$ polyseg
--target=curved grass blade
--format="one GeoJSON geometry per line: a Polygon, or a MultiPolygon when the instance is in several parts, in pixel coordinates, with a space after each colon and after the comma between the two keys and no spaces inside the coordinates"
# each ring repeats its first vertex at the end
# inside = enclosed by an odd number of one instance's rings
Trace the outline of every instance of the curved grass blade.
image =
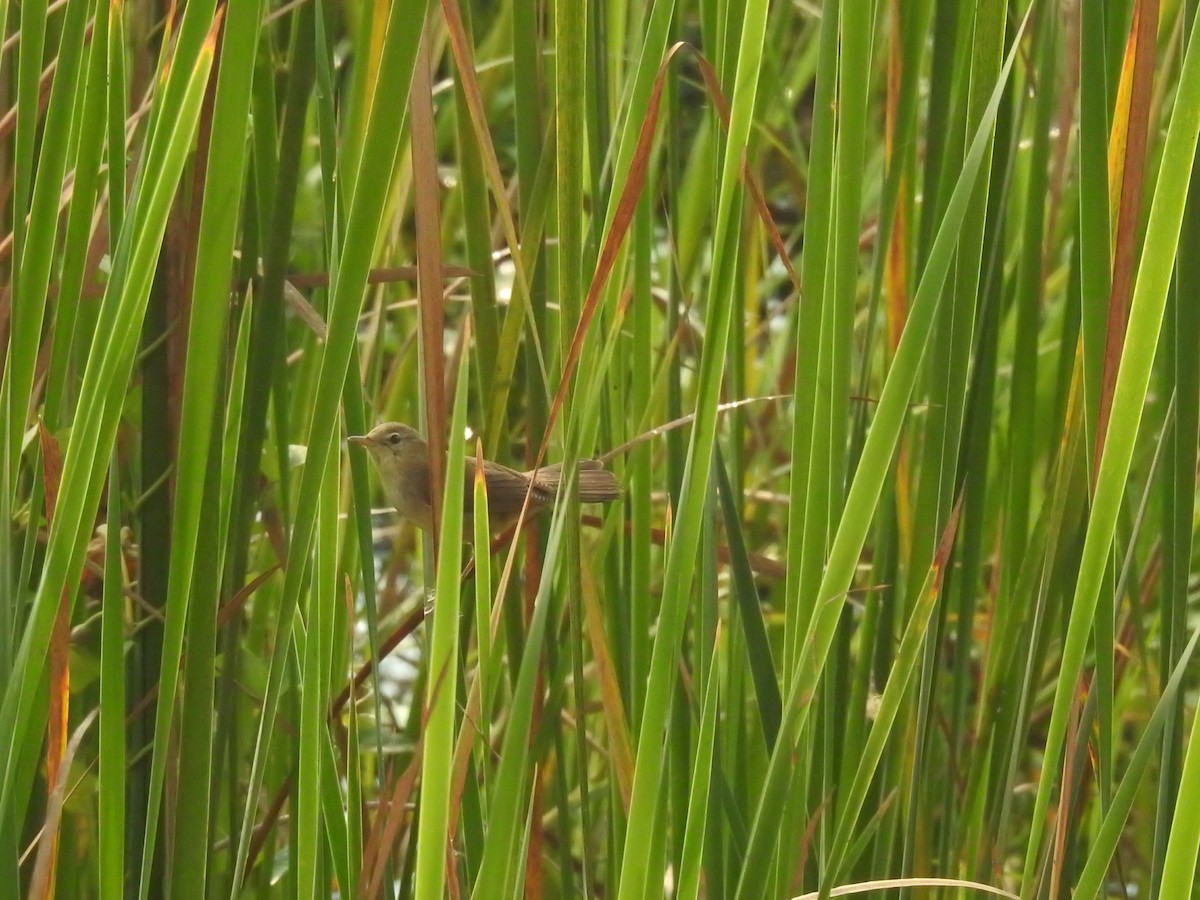
{"type": "MultiPolygon", "coordinates": [[[[197,552],[217,393],[224,355],[212,349],[223,346],[234,244],[237,232],[245,166],[250,84],[262,4],[247,0],[231,5],[222,43],[222,63],[218,76],[197,248],[175,478],[174,509],[159,688],[150,771],[140,891],[147,896],[158,829],[158,820],[180,669],[175,663],[182,655],[197,552]]],[[[207,868],[206,839],[209,813],[206,774],[200,788],[183,796],[180,814],[195,832],[174,846],[178,857],[173,869],[187,878],[189,872],[203,873],[207,868]]],[[[215,605],[218,591],[201,592],[215,605]]],[[[200,733],[209,733],[211,726],[198,725],[200,733]]],[[[215,644],[204,648],[210,657],[215,651],[215,644]]],[[[215,607],[202,613],[215,619],[215,607]]],[[[194,646],[189,653],[201,653],[201,646],[194,646]]]]}
{"type": "Polygon", "coordinates": [[[619,892],[621,899],[640,898],[661,887],[661,876],[651,871],[654,819],[663,766],[662,747],[670,714],[677,665],[693,578],[716,431],[717,411],[734,306],[737,249],[741,230],[739,179],[756,100],[766,28],[767,4],[758,0],[745,6],[732,108],[733,112],[722,167],[714,240],[712,274],[708,292],[705,340],[696,396],[696,415],[683,482],[679,512],[674,526],[664,582],[662,603],[639,732],[632,801],[625,838],[619,892]]]}
{"type": "MultiPolygon", "coordinates": [[[[21,437],[27,421],[45,311],[49,280],[60,216],[59,209],[68,152],[76,86],[83,56],[84,29],[91,3],[85,1],[69,4],[62,29],[57,58],[58,62],[46,118],[27,231],[15,246],[22,254],[14,272],[14,292],[18,298],[12,310],[11,333],[7,348],[7,361],[0,379],[0,396],[9,396],[12,407],[3,436],[12,465],[4,491],[15,490],[21,437]]],[[[29,41],[33,43],[36,25],[30,21],[40,13],[42,29],[45,25],[46,3],[26,3],[22,5],[21,76],[25,76],[26,51],[35,52],[34,87],[41,62],[41,46],[26,47],[26,27],[30,28],[29,41]]],[[[19,107],[21,123],[36,130],[36,122],[24,121],[27,114],[37,115],[36,97],[30,107],[19,107]]],[[[15,236],[21,237],[26,212],[21,205],[15,206],[15,236]]],[[[17,146],[23,150],[25,132],[23,128],[17,146]]],[[[18,184],[17,204],[22,203],[18,184]]]]}
{"type": "Polygon", "coordinates": [[[106,449],[112,446],[129,379],[135,348],[167,217],[190,148],[213,55],[212,35],[192,68],[172,70],[187,83],[179,105],[168,118],[171,127],[157,131],[145,156],[145,168],[154,168],[156,179],[141,183],[126,238],[117,254],[119,272],[109,284],[84,378],[77,417],[67,449],[59,501],[59,527],[52,528],[41,580],[15,666],[22,676],[8,682],[0,712],[0,731],[14,736],[5,753],[3,790],[0,794],[0,818],[9,812],[19,753],[30,721],[29,711],[46,661],[40,651],[47,643],[60,590],[79,565],[101,490],[106,449]]]}
{"type": "Polygon", "coordinates": [[[382,213],[388,192],[382,188],[389,183],[399,146],[404,109],[391,101],[392,93],[411,82],[420,30],[406,25],[417,12],[423,17],[429,0],[419,0],[416,11],[406,4],[395,4],[391,10],[369,127],[351,199],[343,247],[327,321],[328,333],[321,362],[306,443],[308,455],[301,481],[278,620],[281,626],[275,637],[249,781],[233,882],[233,896],[239,895],[267,754],[279,704],[294,616],[304,584],[305,564],[316,528],[315,511],[325,461],[332,452],[338,430],[338,411],[356,336],[357,320],[370,262],[383,221],[382,213]]]}
{"type": "Polygon", "coordinates": [[[970,147],[929,256],[861,454],[859,465],[846,497],[845,510],[832,543],[822,582],[817,594],[818,602],[806,637],[800,646],[795,676],[786,701],[781,740],[775,746],[758,804],[738,888],[740,898],[762,897],[770,867],[768,860],[784,809],[794,743],[804,725],[833,640],[838,620],[896,447],[945,282],[950,269],[961,226],[972,197],[1001,99],[1016,56],[1022,23],[970,147]]]}
{"type": "MultiPolygon", "coordinates": [[[[915,602],[868,737],[862,750],[859,765],[846,797],[838,809],[839,819],[827,871],[826,884],[839,880],[846,852],[852,845],[852,835],[861,809],[897,717],[926,635],[927,629],[941,591],[941,585],[954,543],[963,501],[961,493],[945,530],[923,587],[915,602]]],[[[822,886],[822,897],[830,896],[827,887],[822,886]]]]}
{"type": "MultiPolygon", "coordinates": [[[[1185,648],[1169,680],[1126,768],[1125,774],[1113,797],[1073,891],[1073,896],[1084,897],[1101,896],[1105,877],[1136,796],[1137,789],[1144,773],[1159,746],[1159,739],[1169,719],[1174,713],[1175,700],[1189,661],[1200,636],[1198,630],[1185,648]]],[[[1171,893],[1162,896],[1188,896],[1190,889],[1181,894],[1171,893]]]]}
{"type": "Polygon", "coordinates": [[[1026,900],[1034,895],[1046,817],[1062,757],[1069,714],[1082,668],[1110,549],[1124,495],[1155,353],[1180,232],[1200,127],[1200,17],[1193,25],[1165,144],[1135,288],[1128,329],[1097,478],[1092,511],[1084,544],[1046,740],[1046,751],[1030,826],[1021,895],[1026,900]]]}
{"type": "MultiPolygon", "coordinates": [[[[536,769],[526,764],[540,660],[552,601],[552,580],[547,578],[541,581],[509,710],[509,717],[493,782],[496,787],[489,809],[489,826],[478,876],[471,892],[473,900],[497,896],[508,896],[505,892],[515,879],[514,867],[523,864],[529,812],[523,806],[527,793],[528,780],[536,769]]],[[[561,542],[564,509],[560,507],[553,525],[544,565],[546,571],[554,571],[561,542]]]]}

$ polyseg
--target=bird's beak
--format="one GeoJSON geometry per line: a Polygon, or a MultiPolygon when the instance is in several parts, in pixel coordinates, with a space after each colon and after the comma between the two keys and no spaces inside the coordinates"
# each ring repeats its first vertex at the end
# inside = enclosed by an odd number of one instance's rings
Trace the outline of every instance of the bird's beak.
{"type": "Polygon", "coordinates": [[[375,442],[367,435],[353,435],[348,437],[348,442],[355,445],[366,447],[375,442]]]}

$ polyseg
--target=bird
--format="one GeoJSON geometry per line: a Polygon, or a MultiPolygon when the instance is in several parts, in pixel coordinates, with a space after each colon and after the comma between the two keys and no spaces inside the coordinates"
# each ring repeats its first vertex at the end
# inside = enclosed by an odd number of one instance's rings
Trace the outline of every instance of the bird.
{"type": "MultiPolygon", "coordinates": [[[[364,435],[349,436],[348,442],[367,449],[380,476],[387,499],[401,516],[425,531],[433,531],[430,489],[429,445],[416,429],[401,422],[383,422],[364,435]]],[[[485,459],[483,466],[488,505],[489,531],[494,535],[503,533],[518,520],[527,492],[530,497],[525,521],[552,508],[562,483],[562,463],[522,472],[485,459]]],[[[621,498],[621,489],[615,477],[598,459],[579,460],[577,471],[579,498],[582,503],[607,503],[621,498]]],[[[473,533],[474,482],[477,462],[468,456],[465,460],[464,535],[469,544],[473,533]]]]}

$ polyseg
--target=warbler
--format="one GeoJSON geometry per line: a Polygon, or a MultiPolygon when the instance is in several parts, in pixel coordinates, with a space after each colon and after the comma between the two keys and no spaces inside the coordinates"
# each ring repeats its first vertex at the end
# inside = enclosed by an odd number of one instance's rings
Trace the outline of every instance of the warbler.
{"type": "MultiPolygon", "coordinates": [[[[400,515],[426,531],[432,531],[431,481],[428,444],[415,429],[403,423],[387,422],[378,425],[365,435],[349,436],[349,442],[363,447],[369,452],[380,475],[386,497],[400,515]]],[[[500,534],[516,523],[528,492],[529,498],[526,520],[552,507],[562,483],[562,465],[554,464],[528,472],[521,472],[491,461],[483,461],[484,479],[488,503],[489,530],[493,534],[500,534]]],[[[580,501],[584,503],[603,503],[618,499],[622,493],[615,477],[599,460],[580,460],[577,468],[580,501]]],[[[469,457],[465,460],[464,533],[469,541],[473,533],[472,524],[476,459],[469,457]]]]}

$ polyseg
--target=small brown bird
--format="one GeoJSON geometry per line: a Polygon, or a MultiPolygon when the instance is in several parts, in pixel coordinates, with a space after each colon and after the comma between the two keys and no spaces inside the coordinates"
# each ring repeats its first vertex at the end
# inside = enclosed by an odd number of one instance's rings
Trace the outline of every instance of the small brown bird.
{"type": "MultiPolygon", "coordinates": [[[[416,429],[401,423],[389,422],[378,425],[365,435],[349,437],[349,441],[368,450],[379,472],[388,500],[402,516],[424,530],[432,531],[432,509],[430,503],[429,447],[416,429]]],[[[528,519],[552,507],[561,484],[561,464],[546,466],[531,472],[523,473],[494,462],[484,461],[484,477],[488,500],[489,529],[494,534],[501,533],[517,521],[532,480],[533,486],[526,515],[528,519]]],[[[598,460],[580,460],[578,470],[579,495],[582,503],[604,503],[620,498],[620,489],[614,476],[598,460]]],[[[464,532],[468,539],[473,534],[471,522],[476,464],[472,457],[465,459],[464,532]]]]}

